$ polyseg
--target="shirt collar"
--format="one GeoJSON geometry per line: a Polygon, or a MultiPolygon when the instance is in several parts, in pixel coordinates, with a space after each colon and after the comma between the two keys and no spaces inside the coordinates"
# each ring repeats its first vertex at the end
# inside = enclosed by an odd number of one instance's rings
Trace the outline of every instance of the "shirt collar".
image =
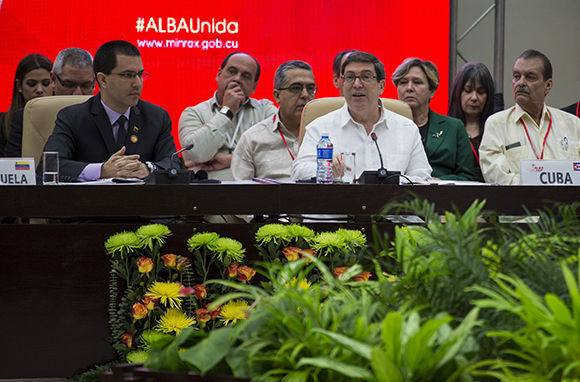
{"type": "Polygon", "coordinates": [[[109,107],[104,103],[102,99],[100,100],[109,119],[111,126],[115,123],[117,122],[118,118],[122,115],[123,115],[129,120],[131,109],[131,107],[128,108],[125,113],[122,114],[117,112],[109,107]]]}
{"type": "MultiPolygon", "coordinates": [[[[515,115],[515,121],[519,121],[522,117],[527,116],[528,120],[534,121],[532,117],[518,104],[516,102],[515,107],[515,112],[514,117],[515,115]]],[[[543,120],[545,118],[550,118],[546,104],[544,103],[541,115],[543,120]]]]}
{"type": "MultiPolygon", "coordinates": [[[[354,124],[362,126],[362,125],[354,120],[348,110],[348,105],[345,101],[345,103],[339,112],[339,125],[342,127],[346,126],[350,122],[354,123],[354,124]]],[[[380,116],[378,121],[373,125],[376,126],[381,123],[388,127],[387,120],[388,117],[385,109],[381,102],[380,112],[380,116]]],[[[374,126],[373,129],[374,131],[374,126]]]]}
{"type": "Polygon", "coordinates": [[[279,111],[271,118],[272,124],[271,128],[273,132],[277,132],[276,131],[280,126],[281,131],[285,134],[284,135],[291,137],[295,135],[290,133],[281,120],[279,116],[279,111]]]}

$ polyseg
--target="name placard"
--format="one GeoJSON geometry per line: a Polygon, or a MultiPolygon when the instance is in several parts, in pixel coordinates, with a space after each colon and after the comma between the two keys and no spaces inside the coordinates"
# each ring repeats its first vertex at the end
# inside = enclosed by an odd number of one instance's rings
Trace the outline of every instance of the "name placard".
{"type": "Polygon", "coordinates": [[[578,160],[521,160],[520,175],[520,185],[580,185],[580,159],[578,160]]]}
{"type": "Polygon", "coordinates": [[[0,185],[36,185],[35,166],[34,158],[0,158],[0,185]]]}

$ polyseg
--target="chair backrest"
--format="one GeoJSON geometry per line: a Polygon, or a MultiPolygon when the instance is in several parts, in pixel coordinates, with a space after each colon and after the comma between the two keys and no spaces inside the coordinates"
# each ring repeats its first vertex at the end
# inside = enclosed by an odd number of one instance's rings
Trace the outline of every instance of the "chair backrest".
{"type": "Polygon", "coordinates": [[[38,163],[45,144],[54,129],[57,113],[63,108],[72,105],[84,102],[92,96],[84,95],[68,95],[66,96],[56,96],[40,97],[29,100],[25,105],[23,117],[22,152],[22,157],[33,157],[38,165],[38,163]]]}
{"type": "MultiPolygon", "coordinates": [[[[305,127],[315,119],[330,112],[338,109],[344,105],[345,99],[342,97],[330,97],[326,98],[315,99],[311,101],[304,107],[301,118],[299,137],[299,145],[301,145],[306,131],[305,127]]],[[[388,98],[380,98],[385,108],[412,120],[413,119],[412,112],[408,104],[402,101],[388,98]]]]}

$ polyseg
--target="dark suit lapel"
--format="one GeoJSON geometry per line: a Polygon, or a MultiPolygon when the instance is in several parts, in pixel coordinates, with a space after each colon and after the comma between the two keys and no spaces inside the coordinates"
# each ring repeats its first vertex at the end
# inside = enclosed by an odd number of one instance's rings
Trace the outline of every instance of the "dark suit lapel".
{"type": "Polygon", "coordinates": [[[138,106],[131,107],[131,111],[130,115],[128,128],[125,145],[126,145],[128,153],[132,153],[139,152],[139,148],[141,144],[141,139],[143,122],[141,113],[138,106]]]}
{"type": "Polygon", "coordinates": [[[428,155],[438,151],[442,143],[447,139],[446,134],[448,133],[441,125],[444,121],[439,115],[435,113],[430,109],[429,112],[429,129],[427,135],[426,151],[428,155]]]}
{"type": "Polygon", "coordinates": [[[108,117],[101,103],[101,98],[99,94],[93,98],[93,102],[91,106],[91,112],[93,116],[93,124],[99,131],[107,149],[109,156],[110,156],[117,151],[116,146],[114,139],[112,127],[108,117]]]}

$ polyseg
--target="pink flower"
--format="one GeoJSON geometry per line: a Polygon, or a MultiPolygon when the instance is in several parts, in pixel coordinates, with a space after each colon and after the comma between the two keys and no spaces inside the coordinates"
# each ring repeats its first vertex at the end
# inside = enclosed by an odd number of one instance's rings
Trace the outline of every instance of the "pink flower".
{"type": "Polygon", "coordinates": [[[207,309],[201,308],[202,309],[197,309],[195,312],[197,321],[202,322],[207,322],[211,319],[211,315],[208,313],[207,309]]]}
{"type": "Polygon", "coordinates": [[[197,299],[205,299],[207,296],[207,287],[203,284],[198,284],[193,287],[195,295],[197,299]]]}

